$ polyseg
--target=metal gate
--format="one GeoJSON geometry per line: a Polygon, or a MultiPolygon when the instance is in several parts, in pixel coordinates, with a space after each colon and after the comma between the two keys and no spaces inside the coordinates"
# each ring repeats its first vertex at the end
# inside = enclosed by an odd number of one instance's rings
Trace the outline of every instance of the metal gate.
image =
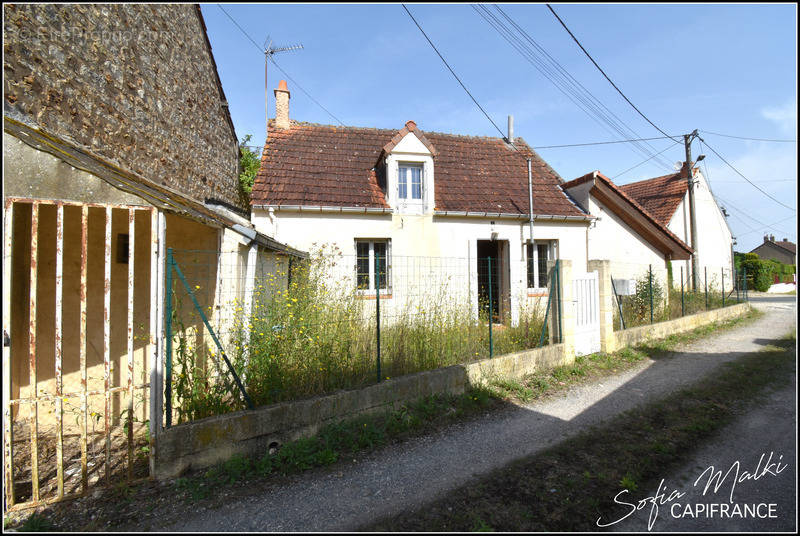
{"type": "Polygon", "coordinates": [[[600,335],[598,271],[582,274],[575,274],[573,281],[573,289],[576,306],[575,345],[575,355],[585,355],[601,351],[600,335]]]}

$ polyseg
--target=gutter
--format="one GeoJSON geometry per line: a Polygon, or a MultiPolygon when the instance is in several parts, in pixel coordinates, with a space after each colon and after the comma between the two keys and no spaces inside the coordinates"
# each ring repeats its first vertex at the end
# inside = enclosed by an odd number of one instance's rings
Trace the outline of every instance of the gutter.
{"type": "Polygon", "coordinates": [[[372,207],[347,207],[325,206],[289,205],[252,204],[252,208],[265,210],[274,209],[275,211],[296,212],[334,213],[363,214],[391,214],[394,212],[392,208],[372,207]]]}

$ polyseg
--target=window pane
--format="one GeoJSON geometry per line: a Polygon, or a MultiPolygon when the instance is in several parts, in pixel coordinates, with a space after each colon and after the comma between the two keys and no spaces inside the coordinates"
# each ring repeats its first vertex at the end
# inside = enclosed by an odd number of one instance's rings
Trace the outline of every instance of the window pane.
{"type": "Polygon", "coordinates": [[[422,199],[422,194],[421,173],[422,169],[418,167],[413,167],[415,168],[410,168],[411,173],[412,195],[412,199],[422,199]]]}
{"type": "Polygon", "coordinates": [[[407,174],[408,168],[400,165],[398,176],[398,197],[401,199],[405,199],[408,197],[407,192],[407,174]]]}
{"type": "Polygon", "coordinates": [[[384,242],[374,242],[374,254],[378,266],[379,276],[379,289],[387,289],[387,257],[386,253],[387,249],[387,244],[384,242]]]}
{"type": "Polygon", "coordinates": [[[537,244],[538,264],[538,287],[543,288],[547,287],[547,267],[548,253],[549,249],[547,244],[537,244]]]}
{"type": "Polygon", "coordinates": [[[356,270],[357,284],[357,288],[362,289],[369,289],[369,276],[370,272],[369,259],[369,242],[356,242],[357,254],[356,270]]]}
{"type": "Polygon", "coordinates": [[[527,265],[527,288],[534,288],[535,286],[534,260],[533,249],[533,245],[528,243],[526,247],[527,265]]]}

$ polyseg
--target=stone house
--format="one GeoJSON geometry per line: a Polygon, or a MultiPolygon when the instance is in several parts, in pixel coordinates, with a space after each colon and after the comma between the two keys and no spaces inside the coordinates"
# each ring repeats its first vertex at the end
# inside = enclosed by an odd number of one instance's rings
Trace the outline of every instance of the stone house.
{"type": "Polygon", "coordinates": [[[758,254],[760,258],[769,259],[786,264],[796,265],[796,244],[784,238],[780,241],[776,241],[774,235],[764,235],[764,242],[749,252],[758,254]]]}
{"type": "MultiPolygon", "coordinates": [[[[249,301],[255,269],[306,255],[257,232],[249,220],[249,208],[238,187],[239,147],[206,32],[201,10],[197,5],[115,4],[4,4],[4,130],[3,383],[5,423],[6,456],[20,440],[29,464],[6,473],[7,506],[85,490],[113,462],[109,446],[127,419],[150,423],[151,438],[161,430],[161,414],[164,356],[163,316],[165,259],[167,248],[200,252],[202,259],[187,251],[182,259],[187,277],[202,276],[209,308],[221,319],[222,297],[249,301]],[[58,442],[54,452],[73,454],[73,446],[82,462],[74,471],[63,455],[51,473],[39,472],[37,450],[41,434],[58,442]],[[87,438],[107,447],[90,469],[86,461],[87,438]],[[18,423],[25,435],[14,435],[18,423]]],[[[185,319],[203,339],[204,328],[197,318],[185,319]]],[[[17,459],[14,453],[3,467],[13,467],[17,459]]]]}

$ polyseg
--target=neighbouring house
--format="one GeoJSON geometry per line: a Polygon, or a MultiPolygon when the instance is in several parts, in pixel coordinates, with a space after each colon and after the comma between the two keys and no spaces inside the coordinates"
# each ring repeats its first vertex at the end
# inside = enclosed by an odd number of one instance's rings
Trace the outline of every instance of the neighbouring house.
{"type": "Polygon", "coordinates": [[[760,258],[769,259],[783,263],[792,265],[796,264],[796,244],[784,238],[780,241],[776,241],[774,235],[764,235],[764,242],[749,252],[756,253],[760,258]]]}
{"type": "MultiPolygon", "coordinates": [[[[166,248],[175,248],[187,279],[201,281],[209,316],[219,325],[224,299],[250,300],[256,265],[272,265],[304,254],[256,231],[249,219],[249,209],[238,184],[239,146],[198,5],[4,4],[4,136],[3,379],[5,435],[6,504],[27,503],[86,491],[87,485],[132,463],[131,453],[115,459],[113,449],[127,430],[130,446],[134,427],[123,424],[150,422],[151,437],[159,433],[163,389],[165,270],[166,248]],[[59,453],[47,465],[36,456],[43,451],[59,453]]],[[[196,331],[199,346],[206,335],[199,319],[186,314],[183,323],[196,331]]]]}
{"type": "MultiPolygon", "coordinates": [[[[694,191],[698,242],[695,246],[694,254],[697,258],[697,277],[698,289],[703,288],[706,276],[709,287],[719,288],[723,281],[725,288],[732,288],[733,258],[732,242],[733,237],[725,215],[718,205],[708,182],[698,168],[690,167],[695,186],[694,191]]],[[[673,233],[686,244],[692,246],[687,174],[688,166],[684,163],[680,172],[619,186],[619,189],[639,204],[660,224],[673,233]]],[[[681,272],[685,281],[690,281],[692,262],[691,258],[684,260],[672,259],[673,285],[679,287],[681,272]]]]}
{"type": "Polygon", "coordinates": [[[690,247],[602,173],[595,171],[563,184],[563,188],[584,210],[596,218],[588,230],[588,259],[609,259],[610,271],[614,279],[622,280],[643,279],[652,270],[653,278],[665,288],[668,277],[668,262],[689,259],[692,251],[690,247]]]}
{"type": "Polygon", "coordinates": [[[395,311],[426,296],[450,302],[464,300],[477,312],[480,302],[488,303],[490,265],[493,317],[516,322],[520,309],[546,295],[548,260],[571,259],[574,271],[586,271],[587,255],[586,230],[592,219],[564,193],[560,176],[520,138],[475,137],[422,131],[412,120],[399,129],[360,128],[310,124],[289,119],[289,90],[283,80],[276,91],[276,119],[269,122],[269,136],[263,150],[261,166],[252,190],[252,220],[259,231],[305,251],[321,245],[338,248],[342,258],[339,275],[358,287],[364,298],[374,299],[376,285],[380,288],[381,310],[395,311]],[[527,159],[530,159],[534,219],[531,236],[527,159]]]}

